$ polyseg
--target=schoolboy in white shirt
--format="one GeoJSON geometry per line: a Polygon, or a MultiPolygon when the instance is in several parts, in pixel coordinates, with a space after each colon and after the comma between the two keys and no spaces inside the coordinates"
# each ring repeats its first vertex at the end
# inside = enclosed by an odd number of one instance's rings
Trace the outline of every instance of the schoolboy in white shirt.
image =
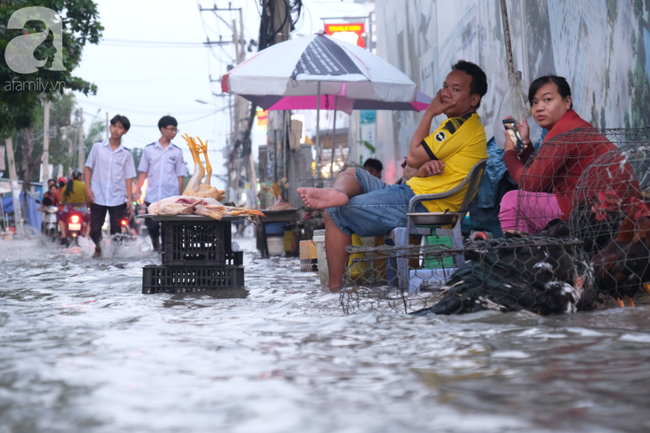
{"type": "MultiPolygon", "coordinates": [[[[146,146],[143,152],[138,169],[140,173],[137,185],[137,195],[141,190],[144,181],[148,178],[145,204],[148,208],[150,204],[175,195],[182,195],[184,177],[187,175],[182,150],[171,142],[178,132],[176,118],[167,115],[162,117],[157,124],[161,134],[160,139],[146,146]]],[[[159,237],[160,233],[160,223],[147,218],[145,222],[155,250],[160,251],[159,237]]]]}
{"type": "Polygon", "coordinates": [[[132,153],[121,144],[121,137],[126,134],[130,127],[130,123],[127,117],[117,114],[110,122],[110,138],[101,142],[94,143],[86,162],[84,175],[86,180],[86,196],[90,204],[91,215],[90,220],[90,236],[95,244],[94,258],[101,257],[101,250],[100,243],[102,238],[101,229],[108,211],[110,219],[110,234],[113,235],[121,232],[121,223],[122,218],[129,216],[133,210],[132,197],[132,180],[136,175],[132,153]]]}

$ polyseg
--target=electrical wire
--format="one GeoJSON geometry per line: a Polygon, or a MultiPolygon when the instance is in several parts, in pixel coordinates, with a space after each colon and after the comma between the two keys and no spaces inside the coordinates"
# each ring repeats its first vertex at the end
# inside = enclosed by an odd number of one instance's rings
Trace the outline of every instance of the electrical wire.
{"type": "MultiPolygon", "coordinates": [[[[88,104],[92,106],[99,107],[105,109],[109,109],[114,110],[117,112],[129,112],[151,114],[159,114],[160,110],[155,111],[147,110],[142,110],[138,109],[128,108],[130,106],[115,107],[117,106],[110,106],[105,104],[99,103],[84,100],[82,101],[78,101],[79,104],[88,104]]],[[[198,112],[193,110],[189,111],[182,111],[174,110],[178,113],[196,113],[198,112]]]]}
{"type": "Polygon", "coordinates": [[[204,44],[200,42],[185,42],[163,41],[139,40],[106,39],[103,39],[99,45],[102,46],[115,46],[131,48],[180,48],[184,49],[191,48],[205,48],[204,44]]]}
{"type": "Polygon", "coordinates": [[[184,80],[192,77],[196,77],[203,76],[203,74],[197,74],[195,75],[188,75],[173,77],[156,77],[141,79],[112,80],[107,81],[101,80],[94,80],[95,82],[100,83],[106,84],[113,83],[119,83],[142,82],[154,82],[159,81],[180,80],[184,80]]]}

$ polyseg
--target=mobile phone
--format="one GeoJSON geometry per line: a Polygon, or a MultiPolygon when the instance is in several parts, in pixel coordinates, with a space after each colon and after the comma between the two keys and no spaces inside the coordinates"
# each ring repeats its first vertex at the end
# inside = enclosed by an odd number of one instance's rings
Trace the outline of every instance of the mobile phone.
{"type": "Polygon", "coordinates": [[[524,144],[516,125],[515,121],[512,119],[504,119],[503,122],[504,128],[509,134],[511,139],[515,145],[515,151],[519,152],[523,151],[525,148],[524,144]]]}

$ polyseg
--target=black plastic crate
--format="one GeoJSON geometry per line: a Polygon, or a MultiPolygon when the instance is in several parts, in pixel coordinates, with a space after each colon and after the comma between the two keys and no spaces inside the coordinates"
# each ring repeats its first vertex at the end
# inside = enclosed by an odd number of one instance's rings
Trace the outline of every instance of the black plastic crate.
{"type": "Polygon", "coordinates": [[[143,268],[143,285],[142,294],[167,293],[184,293],[243,288],[244,284],[244,267],[238,266],[206,267],[202,266],[190,267],[173,267],[154,265],[148,265],[143,268]]]}
{"type": "Polygon", "coordinates": [[[186,221],[163,221],[164,241],[162,259],[163,266],[223,266],[235,264],[231,248],[231,221],[214,221],[200,221],[196,222],[186,221]]]}

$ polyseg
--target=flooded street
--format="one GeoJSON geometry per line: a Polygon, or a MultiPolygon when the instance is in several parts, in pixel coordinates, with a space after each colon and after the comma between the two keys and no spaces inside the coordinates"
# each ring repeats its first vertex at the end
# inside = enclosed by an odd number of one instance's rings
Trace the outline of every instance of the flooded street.
{"type": "Polygon", "coordinates": [[[258,260],[253,240],[239,241],[245,253],[247,297],[223,299],[205,295],[145,295],[141,293],[142,266],[161,263],[158,256],[129,247],[101,260],[91,260],[92,248],[89,244],[66,250],[32,241],[0,242],[0,274],[4,282],[0,292],[0,432],[191,432],[214,431],[243,432],[546,432],[650,432],[650,315],[650,306],[544,318],[527,313],[484,313],[454,317],[412,317],[394,312],[376,312],[345,316],[337,296],[318,289],[316,274],[299,272],[299,259],[258,260]]]}

